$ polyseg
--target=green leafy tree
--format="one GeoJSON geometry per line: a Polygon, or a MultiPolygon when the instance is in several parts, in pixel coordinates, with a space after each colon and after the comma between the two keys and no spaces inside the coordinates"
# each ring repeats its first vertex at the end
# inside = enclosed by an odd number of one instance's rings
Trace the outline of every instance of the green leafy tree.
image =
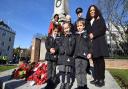
{"type": "Polygon", "coordinates": [[[15,48],[13,50],[13,55],[20,56],[20,52],[21,48],[19,47],[15,48]]]}

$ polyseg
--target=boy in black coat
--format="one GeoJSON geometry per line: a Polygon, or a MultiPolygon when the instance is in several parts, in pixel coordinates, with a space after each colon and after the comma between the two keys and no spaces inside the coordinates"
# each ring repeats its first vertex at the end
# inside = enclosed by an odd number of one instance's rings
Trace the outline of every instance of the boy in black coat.
{"type": "Polygon", "coordinates": [[[62,36],[61,45],[59,47],[59,54],[58,59],[59,71],[61,74],[62,79],[60,89],[70,89],[71,87],[71,81],[70,81],[72,73],[73,73],[74,61],[73,57],[75,46],[75,39],[71,32],[70,33],[71,29],[71,26],[69,22],[65,22],[63,26],[64,31],[64,35],[62,36]]]}
{"type": "Polygon", "coordinates": [[[51,31],[53,32],[49,32],[52,34],[49,34],[45,42],[45,46],[47,51],[45,57],[46,60],[48,64],[48,68],[47,75],[48,73],[48,78],[47,87],[46,85],[45,89],[51,89],[52,86],[52,89],[56,88],[55,87],[56,77],[56,68],[58,56],[58,51],[59,37],[57,36],[58,34],[58,28],[56,25],[51,31]]]}
{"type": "Polygon", "coordinates": [[[88,59],[92,58],[91,57],[91,49],[90,51],[91,46],[89,38],[87,34],[87,30],[85,28],[85,20],[81,18],[79,19],[78,19],[76,23],[77,27],[76,38],[76,43],[74,56],[75,60],[75,68],[76,72],[75,70],[76,74],[77,86],[78,88],[76,89],[88,89],[87,87],[87,83],[86,74],[87,76],[86,70],[88,63],[88,59]]]}

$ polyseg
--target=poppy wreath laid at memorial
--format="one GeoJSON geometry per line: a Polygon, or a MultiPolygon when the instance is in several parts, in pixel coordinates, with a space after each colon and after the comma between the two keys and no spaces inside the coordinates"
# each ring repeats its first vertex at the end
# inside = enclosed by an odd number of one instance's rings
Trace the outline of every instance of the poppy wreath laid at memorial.
{"type": "Polygon", "coordinates": [[[25,80],[30,81],[30,84],[31,86],[37,84],[35,85],[40,85],[46,83],[47,79],[47,63],[43,63],[39,62],[37,63],[33,63],[35,64],[30,65],[26,63],[20,63],[18,68],[13,71],[11,77],[13,79],[24,79],[25,77],[25,80]]]}
{"type": "Polygon", "coordinates": [[[30,69],[30,66],[28,64],[24,63],[22,64],[20,64],[19,67],[12,72],[12,78],[17,79],[19,79],[26,78],[28,73],[29,73],[30,69]]]}
{"type": "Polygon", "coordinates": [[[38,63],[34,66],[36,67],[33,69],[33,74],[26,79],[29,81],[31,81],[30,84],[31,85],[37,84],[38,85],[44,84],[47,80],[47,64],[43,63],[38,63]]]}

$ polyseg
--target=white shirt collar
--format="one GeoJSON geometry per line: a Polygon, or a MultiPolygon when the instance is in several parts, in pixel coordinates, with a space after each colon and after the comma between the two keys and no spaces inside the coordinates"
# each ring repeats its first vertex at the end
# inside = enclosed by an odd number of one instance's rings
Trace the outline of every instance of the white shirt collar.
{"type": "Polygon", "coordinates": [[[84,30],[80,32],[77,31],[76,33],[78,34],[81,34],[85,32],[84,30]]]}
{"type": "Polygon", "coordinates": [[[91,27],[95,19],[93,19],[95,18],[91,19],[90,24],[91,22],[91,27]]]}

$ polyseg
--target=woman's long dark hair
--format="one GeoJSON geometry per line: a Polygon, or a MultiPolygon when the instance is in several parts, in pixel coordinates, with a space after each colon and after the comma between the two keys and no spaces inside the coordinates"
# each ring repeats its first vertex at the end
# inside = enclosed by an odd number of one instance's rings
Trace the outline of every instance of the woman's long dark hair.
{"type": "Polygon", "coordinates": [[[91,5],[88,10],[87,12],[86,19],[88,21],[89,21],[93,18],[90,16],[90,11],[91,7],[94,7],[95,9],[95,14],[94,18],[97,18],[99,16],[101,18],[103,18],[101,14],[101,13],[97,7],[98,6],[92,5],[91,5]]]}

